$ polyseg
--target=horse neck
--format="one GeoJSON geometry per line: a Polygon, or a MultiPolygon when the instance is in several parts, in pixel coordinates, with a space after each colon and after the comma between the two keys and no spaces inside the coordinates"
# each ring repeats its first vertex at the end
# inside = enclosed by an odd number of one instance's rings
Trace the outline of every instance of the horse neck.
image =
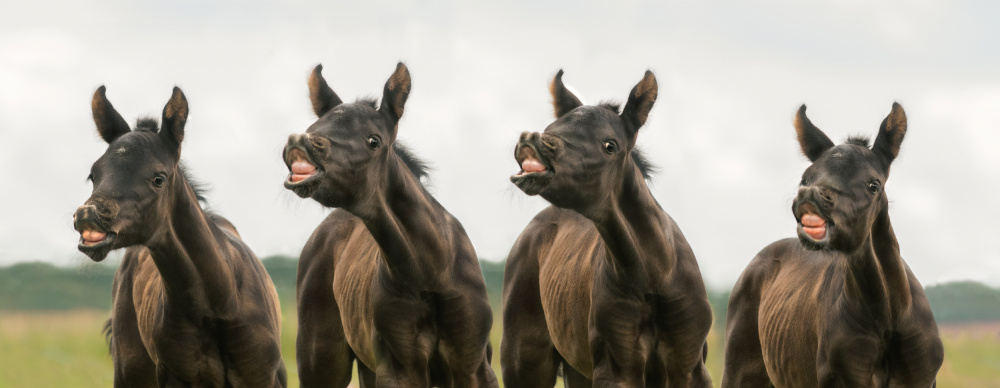
{"type": "Polygon", "coordinates": [[[883,209],[876,217],[871,233],[865,243],[857,250],[848,256],[848,274],[845,284],[845,290],[849,298],[862,304],[873,318],[894,322],[910,307],[911,299],[908,278],[905,266],[899,254],[899,248],[888,215],[887,209],[883,209]]]}
{"type": "Polygon", "coordinates": [[[231,268],[228,264],[219,241],[215,236],[217,232],[221,232],[200,206],[194,190],[182,175],[177,173],[173,187],[172,194],[169,198],[171,210],[157,232],[147,244],[153,260],[161,276],[166,294],[167,304],[183,308],[198,309],[220,312],[232,307],[235,285],[231,268]]]}
{"type": "Polygon", "coordinates": [[[593,221],[605,244],[608,258],[615,271],[637,281],[648,277],[650,265],[658,267],[660,271],[668,271],[672,268],[675,257],[672,241],[665,228],[668,221],[667,216],[658,205],[650,192],[640,171],[627,159],[625,179],[618,191],[609,197],[608,203],[595,211],[593,215],[585,215],[593,221]]]}
{"type": "Polygon", "coordinates": [[[387,175],[371,196],[346,209],[362,220],[381,250],[382,256],[391,272],[407,274],[412,277],[419,276],[421,268],[441,268],[445,263],[446,258],[453,255],[447,238],[450,234],[446,228],[450,223],[446,212],[424,188],[401,160],[391,152],[387,161],[387,175]]]}

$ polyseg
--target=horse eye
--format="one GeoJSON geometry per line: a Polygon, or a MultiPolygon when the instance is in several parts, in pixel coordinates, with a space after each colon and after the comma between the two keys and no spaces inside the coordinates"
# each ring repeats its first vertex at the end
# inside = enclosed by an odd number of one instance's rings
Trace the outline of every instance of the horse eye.
{"type": "Polygon", "coordinates": [[[870,182],[868,185],[868,187],[869,191],[873,194],[877,193],[879,190],[879,185],[875,182],[870,182]]]}
{"type": "Polygon", "coordinates": [[[94,177],[92,173],[88,175],[87,180],[92,182],[94,181],[94,177]]]}
{"type": "Polygon", "coordinates": [[[165,182],[165,178],[163,176],[159,176],[159,175],[153,178],[153,184],[157,187],[162,187],[165,182]]]}
{"type": "Polygon", "coordinates": [[[615,142],[611,141],[608,141],[604,142],[605,151],[610,154],[612,154],[616,152],[617,148],[617,146],[615,142]]]}
{"type": "Polygon", "coordinates": [[[373,149],[377,148],[380,144],[380,140],[379,137],[373,135],[368,138],[368,145],[373,149]]]}

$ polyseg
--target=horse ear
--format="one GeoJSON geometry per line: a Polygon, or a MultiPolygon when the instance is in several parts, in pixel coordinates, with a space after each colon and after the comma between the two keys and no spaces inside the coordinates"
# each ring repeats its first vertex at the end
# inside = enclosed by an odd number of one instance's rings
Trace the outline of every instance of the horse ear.
{"type": "Polygon", "coordinates": [[[872,148],[873,152],[881,159],[887,173],[891,162],[898,156],[901,144],[906,133],[907,127],[907,122],[906,115],[900,104],[894,102],[891,111],[881,124],[879,131],[872,148]]]}
{"type": "Polygon", "coordinates": [[[162,115],[162,123],[160,135],[172,142],[179,148],[184,136],[184,129],[188,115],[188,103],[181,89],[175,86],[170,99],[165,106],[162,115]]]}
{"type": "Polygon", "coordinates": [[[651,71],[647,70],[643,78],[631,91],[621,114],[623,120],[631,142],[634,144],[638,130],[645,122],[654,104],[658,94],[658,85],[654,75],[651,71]]]}
{"type": "Polygon", "coordinates": [[[411,86],[411,80],[409,72],[405,64],[399,62],[394,72],[387,81],[384,87],[383,95],[379,110],[381,112],[390,119],[390,126],[394,128],[402,116],[404,111],[404,106],[410,92],[411,86]]]}
{"type": "Polygon", "coordinates": [[[122,135],[131,131],[129,125],[115,109],[105,95],[106,89],[102,84],[95,92],[92,99],[92,113],[99,135],[109,144],[122,135]]]}
{"type": "Polygon", "coordinates": [[[806,105],[803,103],[797,112],[794,120],[794,124],[801,149],[803,153],[811,162],[815,162],[827,149],[832,148],[834,144],[820,129],[813,125],[806,115],[806,105]]]}
{"type": "Polygon", "coordinates": [[[555,117],[558,118],[578,107],[583,105],[581,101],[570,91],[565,86],[562,80],[562,77],[564,73],[562,69],[560,69],[550,84],[549,88],[553,99],[552,104],[553,104],[555,117]]]}
{"type": "Polygon", "coordinates": [[[321,117],[330,110],[343,102],[328,85],[321,73],[323,68],[319,63],[314,69],[309,78],[308,83],[310,94],[310,98],[314,112],[319,117],[321,117]]]}

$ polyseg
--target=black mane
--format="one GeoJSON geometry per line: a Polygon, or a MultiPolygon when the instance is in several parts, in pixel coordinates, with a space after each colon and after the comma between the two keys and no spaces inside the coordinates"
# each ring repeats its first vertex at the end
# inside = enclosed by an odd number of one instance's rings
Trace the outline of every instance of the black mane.
{"type": "Polygon", "coordinates": [[[207,191],[204,184],[197,180],[193,178],[191,174],[189,169],[183,161],[179,163],[178,168],[184,180],[188,182],[192,189],[198,201],[202,203],[204,207],[208,203],[207,199],[205,195],[207,191]]]}
{"type": "Polygon", "coordinates": [[[657,172],[657,167],[650,162],[643,152],[638,147],[634,147],[631,153],[632,160],[639,169],[642,175],[645,180],[650,180],[653,174],[657,172]]]}
{"type": "Polygon", "coordinates": [[[417,157],[409,148],[397,141],[393,143],[393,151],[403,162],[414,176],[419,180],[423,178],[429,177],[430,168],[427,163],[417,157]]]}

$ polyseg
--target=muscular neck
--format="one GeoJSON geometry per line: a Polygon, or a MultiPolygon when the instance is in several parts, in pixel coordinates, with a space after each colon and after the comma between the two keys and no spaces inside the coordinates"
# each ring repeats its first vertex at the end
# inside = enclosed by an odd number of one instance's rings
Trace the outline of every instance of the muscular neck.
{"type": "Polygon", "coordinates": [[[630,161],[626,166],[626,176],[617,192],[610,196],[607,203],[586,216],[593,221],[605,244],[611,263],[617,271],[636,280],[644,279],[649,270],[647,266],[652,265],[668,270],[673,267],[675,257],[672,240],[663,226],[667,223],[667,217],[657,204],[638,169],[630,161]]]}
{"type": "Polygon", "coordinates": [[[164,227],[146,244],[162,278],[168,305],[195,310],[204,309],[219,313],[234,307],[235,288],[232,271],[215,236],[216,228],[200,206],[193,190],[184,179],[178,176],[175,181],[175,187],[173,191],[171,211],[164,221],[164,227]]]}
{"type": "Polygon", "coordinates": [[[345,209],[361,219],[377,243],[390,270],[395,273],[417,276],[419,268],[440,268],[451,254],[447,238],[447,223],[446,214],[441,206],[423,189],[418,180],[398,157],[390,153],[386,164],[387,177],[378,184],[372,195],[345,209]]]}
{"type": "Polygon", "coordinates": [[[877,217],[870,236],[862,246],[848,256],[848,276],[846,280],[845,289],[849,298],[860,302],[869,309],[869,313],[875,318],[893,322],[910,307],[911,297],[905,266],[899,254],[898,244],[889,220],[887,210],[883,209],[877,217]]]}

